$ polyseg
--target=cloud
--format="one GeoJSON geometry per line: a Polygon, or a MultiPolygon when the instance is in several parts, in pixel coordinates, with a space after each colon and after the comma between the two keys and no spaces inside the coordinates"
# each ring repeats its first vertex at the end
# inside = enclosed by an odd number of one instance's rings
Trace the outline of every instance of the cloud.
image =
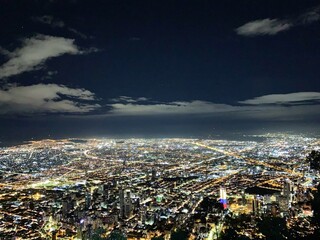
{"type": "Polygon", "coordinates": [[[62,28],[66,25],[65,24],[63,21],[54,19],[54,17],[49,15],[43,15],[45,16],[38,17],[34,17],[31,19],[37,22],[39,22],[43,24],[47,24],[52,26],[53,27],[57,27],[62,28]]]}
{"type": "Polygon", "coordinates": [[[320,5],[312,9],[301,15],[299,19],[302,24],[309,24],[320,20],[320,5]]]}
{"type": "Polygon", "coordinates": [[[16,49],[12,52],[6,54],[10,59],[0,67],[0,79],[8,77],[35,70],[41,69],[43,65],[48,59],[60,56],[66,54],[72,54],[72,55],[89,53],[97,51],[96,49],[80,50],[77,45],[73,44],[75,40],[61,37],[42,35],[39,34],[33,37],[24,39],[22,42],[22,47],[16,49]]]}
{"type": "Polygon", "coordinates": [[[102,106],[96,103],[97,99],[93,93],[87,90],[71,88],[63,85],[51,84],[40,84],[28,86],[16,86],[11,84],[0,90],[0,114],[22,114],[27,115],[45,113],[69,113],[68,115],[83,113],[80,115],[73,115],[79,117],[97,118],[120,117],[170,117],[183,116],[208,117],[213,119],[222,117],[224,119],[242,119],[272,121],[293,121],[311,119],[320,119],[320,92],[302,92],[286,94],[272,94],[249,99],[233,104],[223,104],[200,100],[164,102],[150,101],[150,99],[144,97],[134,98],[126,96],[110,99],[108,104],[102,106]]]}
{"type": "Polygon", "coordinates": [[[79,36],[84,39],[87,39],[88,37],[88,36],[73,28],[70,28],[69,26],[68,30],[73,33],[79,36]]]}
{"type": "Polygon", "coordinates": [[[0,54],[7,56],[11,55],[10,54],[10,52],[9,51],[5,49],[0,46],[0,54]]]}
{"type": "Polygon", "coordinates": [[[296,92],[298,93],[280,94],[276,94],[266,95],[242,101],[239,101],[239,103],[244,104],[254,105],[267,104],[299,104],[308,102],[313,101],[320,101],[320,92],[296,92]]]}
{"type": "Polygon", "coordinates": [[[186,115],[191,116],[218,118],[222,117],[225,119],[242,119],[280,121],[291,121],[320,118],[320,104],[315,104],[309,101],[320,101],[320,93],[316,92],[299,92],[288,94],[277,94],[267,95],[242,101],[235,104],[223,104],[200,100],[184,101],[161,102],[147,100],[140,102],[128,96],[123,96],[109,100],[111,103],[106,106],[109,110],[105,113],[98,115],[92,115],[88,117],[94,118],[115,117],[144,117],[153,116],[174,117],[179,115],[183,116],[186,115]]]}
{"type": "MultiPolygon", "coordinates": [[[[32,20],[40,23],[49,25],[54,28],[62,28],[66,27],[66,25],[63,21],[55,19],[53,16],[49,15],[43,15],[45,16],[32,17],[32,20]]],[[[68,30],[73,33],[79,36],[84,39],[87,39],[88,37],[88,36],[73,28],[69,27],[67,27],[67,31],[68,30]]]]}
{"type": "Polygon", "coordinates": [[[134,98],[126,96],[119,96],[119,97],[108,100],[111,102],[115,102],[130,103],[136,103],[146,101],[149,99],[144,97],[134,98]]]}
{"type": "Polygon", "coordinates": [[[189,114],[196,114],[219,113],[235,111],[240,107],[223,104],[217,104],[205,101],[195,100],[188,102],[184,101],[180,101],[164,103],[140,103],[128,101],[123,103],[114,103],[109,105],[112,109],[108,114],[121,115],[166,115],[189,114]]]}
{"type": "Polygon", "coordinates": [[[84,89],[72,88],[63,85],[51,84],[39,84],[27,86],[16,86],[12,84],[0,90],[0,114],[21,114],[44,113],[86,113],[100,108],[100,104],[91,103],[96,100],[94,93],[84,89]]]}
{"type": "Polygon", "coordinates": [[[292,27],[292,24],[287,21],[280,20],[276,19],[272,19],[266,18],[268,19],[264,19],[252,21],[245,24],[241,26],[236,29],[237,34],[245,36],[270,35],[274,35],[280,32],[288,30],[292,27]]]}
{"type": "Polygon", "coordinates": [[[54,75],[58,74],[58,71],[48,71],[45,76],[44,76],[40,79],[45,80],[52,79],[54,75]]]}
{"type": "Polygon", "coordinates": [[[56,75],[58,72],[59,71],[49,71],[46,73],[50,76],[56,75]]]}
{"type": "Polygon", "coordinates": [[[235,30],[238,35],[247,36],[270,35],[276,35],[277,33],[285,31],[291,29],[292,27],[309,24],[316,22],[320,20],[320,5],[309,10],[297,17],[290,19],[283,20],[279,19],[272,19],[268,18],[251,21],[235,29],[235,30]]]}

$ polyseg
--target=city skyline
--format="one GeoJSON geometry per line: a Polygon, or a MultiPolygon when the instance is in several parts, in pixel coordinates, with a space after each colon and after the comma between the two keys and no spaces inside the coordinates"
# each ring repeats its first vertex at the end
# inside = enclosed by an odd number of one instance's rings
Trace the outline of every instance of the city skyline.
{"type": "Polygon", "coordinates": [[[0,40],[0,121],[1,141],[43,138],[111,136],[116,137],[215,137],[232,133],[261,133],[270,131],[311,132],[318,133],[320,89],[319,79],[320,71],[317,63],[320,62],[319,43],[320,4],[316,1],[266,1],[195,1],[70,1],[52,1],[44,2],[34,0],[27,3],[23,1],[1,1],[0,18],[2,33],[0,40]]]}
{"type": "Polygon", "coordinates": [[[108,139],[104,138],[86,139],[68,139],[31,141],[20,145],[0,148],[1,189],[0,208],[0,237],[5,238],[20,237],[24,239],[115,239],[114,234],[119,235],[123,239],[138,240],[174,240],[193,239],[212,240],[235,239],[318,239],[319,209],[319,175],[320,139],[301,135],[279,134],[256,135],[262,141],[232,141],[228,140],[168,138],[164,139],[108,139]],[[270,233],[270,226],[275,229],[270,233]]]}

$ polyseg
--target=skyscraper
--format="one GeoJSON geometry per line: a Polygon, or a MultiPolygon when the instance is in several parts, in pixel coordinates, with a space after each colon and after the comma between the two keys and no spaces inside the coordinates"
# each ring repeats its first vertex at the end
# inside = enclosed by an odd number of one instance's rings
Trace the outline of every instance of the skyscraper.
{"type": "Polygon", "coordinates": [[[227,198],[226,189],[224,187],[220,187],[220,203],[224,204],[223,205],[223,209],[226,209],[227,207],[227,198]]]}
{"type": "Polygon", "coordinates": [[[253,200],[252,203],[252,213],[253,211],[254,215],[258,215],[260,214],[261,204],[261,203],[258,197],[256,196],[258,195],[255,195],[253,200]]]}
{"type": "Polygon", "coordinates": [[[157,172],[155,168],[152,168],[152,175],[151,180],[153,181],[157,180],[156,179],[157,172]]]}
{"type": "Polygon", "coordinates": [[[131,215],[132,211],[131,194],[130,190],[125,190],[121,188],[119,191],[119,195],[120,209],[120,218],[124,219],[125,218],[129,218],[131,215]]]}
{"type": "Polygon", "coordinates": [[[120,210],[120,218],[124,218],[125,217],[124,214],[124,208],[125,210],[124,203],[124,190],[122,188],[119,190],[119,194],[120,210]]]}
{"type": "Polygon", "coordinates": [[[126,190],[125,195],[126,195],[124,201],[125,199],[125,207],[124,211],[125,209],[124,213],[126,218],[129,218],[132,214],[132,209],[131,194],[130,190],[126,190]]]}
{"type": "Polygon", "coordinates": [[[290,205],[293,199],[294,188],[294,184],[288,179],[287,178],[284,182],[283,189],[283,194],[287,199],[289,203],[289,205],[290,205]]]}

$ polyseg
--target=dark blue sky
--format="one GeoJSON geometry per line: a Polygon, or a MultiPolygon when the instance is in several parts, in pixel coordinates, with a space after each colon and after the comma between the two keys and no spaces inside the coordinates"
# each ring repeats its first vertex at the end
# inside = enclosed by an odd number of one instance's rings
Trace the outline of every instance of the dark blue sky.
{"type": "Polygon", "coordinates": [[[311,131],[318,130],[320,90],[320,1],[304,0],[245,0],[205,1],[199,0],[187,1],[164,0],[68,1],[31,1],[0,0],[0,17],[1,36],[0,41],[0,128],[3,140],[37,137],[84,136],[115,136],[119,135],[138,136],[203,136],[214,135],[219,132],[237,132],[273,130],[311,131]]]}

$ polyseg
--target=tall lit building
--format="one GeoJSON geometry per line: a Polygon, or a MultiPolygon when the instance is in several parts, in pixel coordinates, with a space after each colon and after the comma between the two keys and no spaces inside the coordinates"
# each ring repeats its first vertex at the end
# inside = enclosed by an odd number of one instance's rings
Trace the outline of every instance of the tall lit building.
{"type": "Polygon", "coordinates": [[[252,203],[252,211],[254,215],[259,215],[260,213],[261,207],[261,203],[258,197],[255,195],[253,200],[252,203]]]}
{"type": "Polygon", "coordinates": [[[86,193],[85,201],[85,205],[86,209],[90,209],[89,208],[91,204],[91,195],[88,190],[86,193]]]}
{"type": "Polygon", "coordinates": [[[284,182],[283,189],[283,194],[287,199],[288,201],[290,205],[293,200],[294,190],[294,184],[288,179],[287,178],[284,182]]]}
{"type": "Polygon", "coordinates": [[[227,207],[227,198],[226,189],[224,187],[220,187],[220,203],[224,204],[223,205],[223,209],[226,209],[227,207]]]}

